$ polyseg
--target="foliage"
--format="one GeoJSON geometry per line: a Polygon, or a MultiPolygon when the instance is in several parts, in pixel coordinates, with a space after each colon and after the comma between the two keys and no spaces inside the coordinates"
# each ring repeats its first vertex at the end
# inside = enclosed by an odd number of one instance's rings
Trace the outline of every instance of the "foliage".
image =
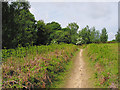
{"type": "Polygon", "coordinates": [[[73,23],[68,24],[67,29],[68,27],[68,31],[71,37],[70,38],[70,43],[76,44],[77,38],[77,34],[78,36],[77,32],[79,28],[80,27],[76,24],[78,23],[73,22],[73,23]]]}
{"type": "Polygon", "coordinates": [[[90,43],[91,39],[90,41],[91,37],[90,39],[91,32],[88,25],[80,31],[79,32],[79,37],[83,38],[82,39],[82,43],[86,44],[90,43]]]}
{"type": "Polygon", "coordinates": [[[50,32],[53,32],[55,30],[61,30],[61,25],[59,23],[52,21],[54,22],[48,23],[47,22],[47,26],[53,31],[50,32]]]}
{"type": "MultiPolygon", "coordinates": [[[[100,34],[99,30],[96,30],[95,27],[89,28],[88,24],[87,26],[78,32],[78,38],[81,38],[82,44],[96,43],[102,42],[104,42],[102,43],[107,42],[108,37],[107,32],[105,28],[102,29],[102,33],[100,34]]],[[[78,41],[77,42],[78,44],[78,41]]]]}
{"type": "Polygon", "coordinates": [[[43,20],[39,20],[37,23],[37,40],[36,45],[40,45],[40,44],[44,45],[48,43],[49,39],[48,40],[50,31],[48,28],[48,26],[47,28],[43,20]]]}
{"type": "Polygon", "coordinates": [[[3,20],[2,18],[3,25],[2,30],[3,48],[5,47],[10,48],[14,48],[18,46],[19,44],[23,46],[28,46],[28,44],[31,45],[34,43],[35,43],[36,30],[35,27],[35,19],[33,15],[31,14],[29,10],[30,6],[28,2],[11,2],[11,4],[9,4],[6,2],[2,2],[2,7],[3,13],[2,11],[2,16],[3,20]]]}
{"type": "Polygon", "coordinates": [[[76,45],[80,45],[83,44],[83,39],[81,38],[77,38],[77,42],[76,45]]]}
{"type": "Polygon", "coordinates": [[[106,42],[108,38],[107,32],[105,27],[104,29],[103,27],[102,32],[100,36],[100,41],[102,42],[106,42]]]}
{"type": "Polygon", "coordinates": [[[117,42],[120,42],[120,28],[115,36],[117,42]]]}
{"type": "Polygon", "coordinates": [[[100,34],[98,30],[95,29],[95,27],[92,27],[90,33],[90,42],[95,43],[95,42],[99,42],[100,40],[100,35],[98,34],[100,34]]]}
{"type": "Polygon", "coordinates": [[[35,88],[50,88],[57,80],[57,82],[61,80],[61,78],[60,77],[62,72],[66,72],[66,66],[71,60],[71,59],[76,51],[78,50],[77,47],[77,46],[70,44],[60,44],[62,45],[55,44],[51,44],[53,45],[43,46],[31,46],[24,48],[26,47],[20,47],[16,49],[10,49],[6,50],[6,49],[2,51],[3,53],[3,62],[2,66],[3,70],[3,88],[28,88],[26,89],[35,88]]]}
{"type": "Polygon", "coordinates": [[[89,44],[85,50],[87,50],[87,55],[89,58],[89,62],[95,70],[95,74],[94,72],[95,75],[94,78],[96,78],[95,84],[97,85],[95,86],[106,88],[117,88],[118,86],[118,43],[114,43],[110,44],[89,44]]]}
{"type": "MultiPolygon", "coordinates": [[[[95,29],[95,27],[89,28],[88,24],[85,28],[81,29],[83,30],[77,30],[79,29],[79,25],[76,25],[78,24],[74,22],[67,24],[69,25],[64,28],[63,28],[60,26],[62,25],[57,22],[53,21],[49,23],[46,23],[42,20],[40,20],[36,21],[34,16],[29,10],[30,6],[29,2],[12,2],[10,3],[6,2],[2,2],[3,6],[2,4],[2,22],[3,26],[2,29],[2,38],[3,43],[2,48],[8,48],[6,49],[14,48],[18,47],[18,45],[25,47],[31,45],[49,45],[49,44],[54,42],[54,41],[59,44],[59,43],[63,42],[64,43],[71,44],[69,43],[76,44],[86,44],[93,43],[106,42],[108,38],[107,32],[105,28],[102,29],[102,33],[100,34],[98,30],[95,29]],[[81,40],[79,39],[80,37],[81,39],[81,40]]],[[[116,34],[116,40],[118,40],[118,38],[119,34],[116,34]]]]}

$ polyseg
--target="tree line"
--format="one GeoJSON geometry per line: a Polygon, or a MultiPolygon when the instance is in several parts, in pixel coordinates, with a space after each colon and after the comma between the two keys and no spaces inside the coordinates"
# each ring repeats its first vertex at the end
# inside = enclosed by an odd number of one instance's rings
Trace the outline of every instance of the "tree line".
{"type": "MultiPolygon", "coordinates": [[[[84,28],[81,30],[77,30],[79,29],[79,25],[76,24],[78,23],[73,22],[68,24],[65,28],[62,28],[60,24],[57,22],[53,21],[49,23],[46,23],[42,20],[37,21],[34,16],[29,10],[30,6],[29,2],[12,2],[10,3],[6,2],[2,2],[2,48],[15,48],[19,46],[23,46],[23,47],[31,45],[48,45],[52,43],[64,43],[81,44],[85,44],[101,42],[107,42],[108,38],[108,36],[106,28],[103,28],[101,34],[98,29],[97,31],[95,28],[95,27],[90,28],[88,25],[84,28]]],[[[120,34],[118,31],[115,37],[118,42],[119,40],[120,34]]]]}

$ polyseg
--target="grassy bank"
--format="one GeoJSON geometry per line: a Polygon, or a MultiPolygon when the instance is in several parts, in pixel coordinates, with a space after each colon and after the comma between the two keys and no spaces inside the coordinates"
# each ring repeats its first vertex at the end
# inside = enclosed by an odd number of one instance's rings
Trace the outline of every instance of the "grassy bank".
{"type": "Polygon", "coordinates": [[[65,44],[59,45],[55,44],[57,45],[41,46],[32,46],[24,48],[23,47],[15,49],[11,49],[7,50],[6,49],[2,51],[4,53],[2,54],[3,60],[2,58],[3,64],[2,63],[3,73],[3,88],[45,88],[56,87],[55,84],[55,83],[59,82],[58,83],[64,78],[63,74],[64,74],[71,64],[71,59],[75,54],[76,51],[78,51],[78,47],[74,45],[70,44],[65,44]]]}
{"type": "Polygon", "coordinates": [[[87,62],[88,62],[92,69],[92,71],[94,74],[92,78],[93,78],[94,83],[95,87],[104,88],[117,88],[118,86],[118,44],[116,43],[113,43],[109,44],[90,44],[85,48],[84,53],[85,57],[87,58],[87,62]]]}

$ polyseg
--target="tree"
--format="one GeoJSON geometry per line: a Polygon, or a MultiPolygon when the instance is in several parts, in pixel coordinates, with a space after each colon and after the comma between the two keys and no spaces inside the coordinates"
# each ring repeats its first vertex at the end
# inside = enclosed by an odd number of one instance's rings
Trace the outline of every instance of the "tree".
{"type": "Polygon", "coordinates": [[[69,28],[71,36],[72,34],[76,34],[78,29],[79,29],[79,25],[78,27],[77,23],[73,22],[73,23],[68,24],[67,28],[69,28]]]}
{"type": "Polygon", "coordinates": [[[64,42],[65,43],[70,43],[70,33],[68,31],[58,30],[57,31],[53,31],[55,32],[51,34],[52,39],[53,38],[51,42],[56,41],[58,43],[64,42]]]}
{"type": "Polygon", "coordinates": [[[90,30],[88,25],[80,31],[79,32],[79,37],[83,38],[82,39],[82,41],[85,45],[86,44],[90,43],[90,30]]]}
{"type": "Polygon", "coordinates": [[[39,20],[37,23],[37,40],[36,44],[38,45],[43,44],[41,45],[45,45],[49,43],[49,36],[50,38],[49,34],[50,32],[49,27],[46,26],[43,20],[39,20]]]}
{"type": "Polygon", "coordinates": [[[120,28],[115,36],[117,42],[120,42],[120,28]]]}
{"type": "Polygon", "coordinates": [[[70,35],[70,43],[76,44],[78,35],[77,32],[79,28],[80,27],[76,24],[78,23],[73,22],[73,23],[68,24],[67,29],[68,27],[68,31],[70,35]]]}
{"type": "Polygon", "coordinates": [[[81,37],[77,38],[77,40],[76,45],[80,45],[83,44],[83,40],[82,37],[81,37]]]}
{"type": "MultiPolygon", "coordinates": [[[[11,23],[10,25],[11,20],[10,19],[12,18],[9,17],[10,13],[10,7],[8,3],[9,2],[2,2],[2,48],[6,47],[10,47],[10,43],[8,43],[8,41],[11,42],[10,36],[12,35],[8,35],[9,33],[9,31],[11,31],[10,27],[11,23]]],[[[13,15],[12,14],[12,16],[13,16],[13,15]]]]}
{"type": "Polygon", "coordinates": [[[20,44],[20,45],[24,46],[33,45],[31,44],[35,43],[36,36],[35,38],[36,34],[35,23],[36,21],[33,14],[31,14],[29,10],[30,6],[28,2],[13,2],[12,5],[15,9],[16,10],[15,14],[16,14],[14,21],[15,21],[17,27],[16,28],[17,32],[14,39],[13,38],[14,42],[16,42],[16,45],[20,44]],[[17,42],[15,41],[17,40],[17,42]]]}
{"type": "Polygon", "coordinates": [[[56,30],[61,30],[61,26],[58,22],[54,22],[54,21],[50,23],[45,24],[51,29],[51,32],[54,32],[56,30]]]}
{"type": "Polygon", "coordinates": [[[104,29],[103,27],[102,32],[100,36],[100,41],[102,42],[106,42],[108,39],[108,35],[105,27],[104,29]]]}
{"type": "MultiPolygon", "coordinates": [[[[105,28],[102,29],[102,34],[100,35],[99,31],[94,28],[96,27],[92,27],[91,30],[88,25],[84,28],[78,33],[79,26],[75,22],[71,23],[70,22],[66,28],[62,28],[60,24],[59,23],[54,21],[49,23],[45,24],[43,20],[36,21],[34,15],[30,13],[29,9],[30,7],[30,6],[29,2],[11,2],[11,4],[7,2],[3,2],[2,9],[2,38],[3,43],[2,48],[6,47],[7,48],[15,48],[19,45],[23,46],[34,45],[44,45],[49,44],[52,42],[60,43],[62,42],[66,43],[79,44],[86,44],[102,41],[100,42],[104,42],[107,41],[108,37],[107,33],[105,28]]],[[[119,32],[117,32],[116,36],[116,40],[120,41],[119,40],[119,32]]]]}
{"type": "Polygon", "coordinates": [[[91,28],[90,37],[90,42],[93,42],[91,43],[95,42],[95,33],[96,35],[95,27],[93,27],[91,28]]]}
{"type": "Polygon", "coordinates": [[[99,30],[96,30],[95,37],[95,42],[100,42],[100,34],[99,30]]]}
{"type": "Polygon", "coordinates": [[[89,30],[91,30],[90,33],[90,42],[92,43],[99,42],[100,37],[99,32],[99,30],[96,30],[95,27],[93,27],[89,30]]]}
{"type": "Polygon", "coordinates": [[[55,39],[54,36],[55,34],[56,36],[56,31],[57,31],[61,30],[61,26],[58,22],[54,22],[54,21],[50,23],[45,24],[47,25],[46,26],[49,30],[49,35],[48,39],[49,43],[53,40],[55,39]]]}
{"type": "Polygon", "coordinates": [[[51,37],[55,38],[51,41],[55,40],[53,41],[56,41],[58,43],[65,41],[64,40],[64,32],[61,30],[57,30],[59,31],[55,31],[53,35],[52,33],[53,36],[51,37]]]}
{"type": "Polygon", "coordinates": [[[5,3],[3,3],[2,10],[3,8],[3,12],[2,14],[3,18],[4,18],[2,22],[3,22],[3,36],[2,34],[3,40],[3,48],[5,47],[10,48],[14,48],[18,46],[18,45],[25,46],[29,45],[30,43],[30,45],[34,43],[36,38],[35,39],[36,34],[35,23],[36,22],[34,17],[35,16],[31,14],[29,10],[30,6],[28,2],[11,2],[11,4],[5,3]]]}

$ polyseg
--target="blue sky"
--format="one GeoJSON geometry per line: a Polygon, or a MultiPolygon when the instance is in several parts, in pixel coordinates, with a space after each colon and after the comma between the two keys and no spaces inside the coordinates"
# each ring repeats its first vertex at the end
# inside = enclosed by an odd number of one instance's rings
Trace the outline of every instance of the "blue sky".
{"type": "Polygon", "coordinates": [[[79,31],[87,25],[90,27],[96,26],[95,27],[96,29],[101,31],[104,26],[107,30],[109,38],[107,39],[110,40],[111,40],[115,38],[115,34],[117,33],[118,29],[118,2],[85,2],[54,2],[54,0],[51,2],[40,2],[36,1],[34,2],[29,0],[30,2],[31,7],[30,10],[32,14],[34,14],[36,20],[44,20],[45,24],[46,23],[50,22],[55,21],[61,24],[61,27],[65,27],[69,24],[67,23],[76,22],[79,26],[79,31]]]}

